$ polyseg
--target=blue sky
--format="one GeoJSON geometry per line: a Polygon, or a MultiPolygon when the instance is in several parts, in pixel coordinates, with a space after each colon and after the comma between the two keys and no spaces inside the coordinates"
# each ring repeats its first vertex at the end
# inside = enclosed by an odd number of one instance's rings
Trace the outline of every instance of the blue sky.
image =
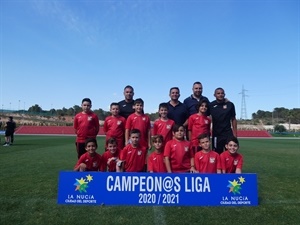
{"type": "Polygon", "coordinates": [[[142,97],[145,102],[145,112],[156,112],[160,102],[169,101],[169,87],[178,86],[181,91],[181,101],[192,93],[192,84],[196,81],[202,82],[204,89],[203,94],[213,101],[214,88],[221,87],[225,89],[226,97],[236,105],[237,118],[241,118],[242,98],[242,89],[244,85],[247,119],[258,110],[271,111],[277,107],[300,108],[300,4],[298,0],[267,1],[247,0],[191,1],[187,0],[169,1],[158,0],[154,1],[139,0],[124,1],[80,0],[67,1],[37,0],[1,0],[0,71],[0,107],[7,109],[26,109],[35,104],[39,104],[44,110],[66,108],[81,104],[83,97],[90,97],[93,102],[93,108],[108,110],[109,103],[123,99],[123,89],[128,83],[135,88],[135,98],[142,97]]]}

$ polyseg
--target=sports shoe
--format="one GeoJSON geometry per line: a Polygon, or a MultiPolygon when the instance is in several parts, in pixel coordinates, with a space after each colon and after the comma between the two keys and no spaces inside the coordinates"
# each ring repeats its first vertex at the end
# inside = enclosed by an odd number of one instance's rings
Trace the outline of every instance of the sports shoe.
{"type": "Polygon", "coordinates": [[[2,145],[5,146],[10,146],[10,145],[6,143],[7,144],[2,145]]]}

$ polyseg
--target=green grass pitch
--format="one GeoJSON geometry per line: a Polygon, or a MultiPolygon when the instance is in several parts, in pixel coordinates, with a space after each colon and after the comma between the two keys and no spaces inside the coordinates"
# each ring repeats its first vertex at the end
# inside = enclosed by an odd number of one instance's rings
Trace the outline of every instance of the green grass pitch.
{"type": "MultiPolygon", "coordinates": [[[[75,137],[67,136],[20,136],[15,137],[15,145],[8,147],[0,146],[0,166],[1,170],[0,189],[0,225],[18,224],[31,225],[37,224],[42,225],[68,224],[73,225],[91,224],[154,225],[170,225],[185,224],[189,225],[210,224],[250,225],[261,224],[300,224],[300,139],[240,139],[240,151],[244,156],[244,173],[257,173],[258,177],[259,207],[239,207],[229,206],[207,207],[187,207],[169,206],[165,207],[159,206],[132,207],[120,206],[87,206],[57,205],[57,198],[58,176],[60,170],[72,170],[77,159],[75,149],[75,137]]],[[[103,152],[104,138],[98,137],[99,153],[103,152]]]]}

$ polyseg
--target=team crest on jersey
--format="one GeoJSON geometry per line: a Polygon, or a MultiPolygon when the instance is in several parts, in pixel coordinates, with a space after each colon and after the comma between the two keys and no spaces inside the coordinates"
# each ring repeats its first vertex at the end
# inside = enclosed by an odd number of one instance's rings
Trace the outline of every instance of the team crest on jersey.
{"type": "Polygon", "coordinates": [[[92,116],[88,116],[88,121],[91,121],[92,120],[92,116]]]}
{"type": "Polygon", "coordinates": [[[205,124],[208,124],[210,122],[208,120],[204,120],[205,124]]]}
{"type": "Polygon", "coordinates": [[[236,160],[238,159],[234,160],[234,165],[236,166],[238,164],[238,160],[236,160]]]}
{"type": "Polygon", "coordinates": [[[142,150],[138,150],[137,154],[138,152],[138,155],[142,155],[142,150]]]}
{"type": "Polygon", "coordinates": [[[209,160],[210,163],[215,163],[215,158],[214,157],[210,157],[209,160]]]}
{"type": "Polygon", "coordinates": [[[185,146],[187,147],[183,147],[185,148],[185,152],[188,152],[189,148],[190,147],[185,146]]]}
{"type": "Polygon", "coordinates": [[[96,161],[94,162],[93,163],[93,167],[98,167],[98,165],[96,161]]]}
{"type": "Polygon", "coordinates": [[[227,105],[223,105],[223,109],[227,109],[227,105]]]}
{"type": "Polygon", "coordinates": [[[123,122],[122,121],[118,120],[117,123],[117,125],[119,125],[123,122]]]}
{"type": "Polygon", "coordinates": [[[144,117],[141,119],[144,121],[147,119],[144,117]]]}
{"type": "Polygon", "coordinates": [[[171,125],[168,125],[167,124],[166,129],[170,130],[171,129],[171,125]]]}

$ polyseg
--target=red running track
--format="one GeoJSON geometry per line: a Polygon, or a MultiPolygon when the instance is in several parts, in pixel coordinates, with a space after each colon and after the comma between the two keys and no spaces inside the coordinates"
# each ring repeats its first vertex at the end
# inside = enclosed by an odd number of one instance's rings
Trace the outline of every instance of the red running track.
{"type": "MultiPolygon", "coordinates": [[[[75,135],[74,130],[72,126],[20,126],[16,131],[15,133],[18,134],[48,134],[55,135],[53,134],[62,135],[75,135]]],[[[264,130],[260,131],[254,130],[238,130],[238,137],[272,137],[268,132],[264,130]]],[[[101,126],[98,134],[100,135],[104,135],[103,129],[101,126]]]]}

